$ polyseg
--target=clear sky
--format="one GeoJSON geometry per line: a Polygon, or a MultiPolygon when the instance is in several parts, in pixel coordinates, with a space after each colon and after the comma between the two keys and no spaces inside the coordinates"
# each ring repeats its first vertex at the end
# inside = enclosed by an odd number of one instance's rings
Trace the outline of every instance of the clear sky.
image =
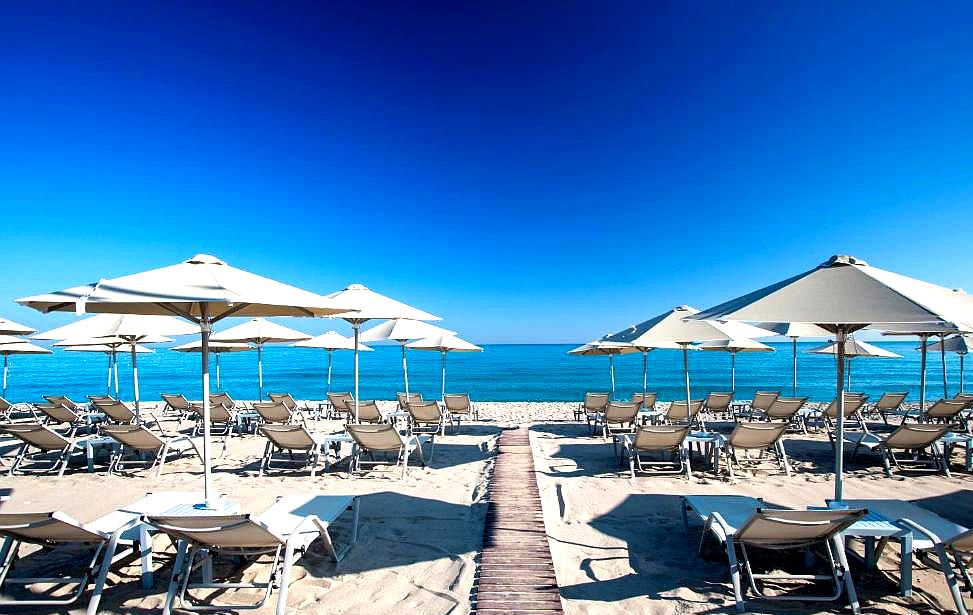
{"type": "Polygon", "coordinates": [[[47,328],[68,317],[45,317],[11,303],[17,297],[176,262],[200,251],[215,254],[236,265],[321,293],[357,282],[446,317],[443,324],[480,343],[586,341],[683,303],[703,308],[815,265],[834,253],[852,253],[876,265],[949,286],[973,289],[969,242],[973,195],[973,4],[904,2],[520,2],[502,3],[339,3],[83,2],[9,4],[0,23],[0,197],[3,258],[0,315],[47,328]]]}

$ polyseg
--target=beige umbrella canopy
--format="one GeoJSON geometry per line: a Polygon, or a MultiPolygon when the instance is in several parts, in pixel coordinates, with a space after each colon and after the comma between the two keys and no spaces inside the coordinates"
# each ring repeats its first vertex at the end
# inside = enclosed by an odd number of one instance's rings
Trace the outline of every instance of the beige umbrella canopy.
{"type": "Polygon", "coordinates": [[[614,361],[614,356],[621,354],[629,354],[642,351],[629,343],[621,342],[615,342],[603,340],[594,340],[585,344],[568,351],[568,354],[583,356],[609,356],[611,397],[614,398],[615,390],[614,361]]]}
{"type": "MultiPolygon", "coordinates": [[[[210,341],[208,349],[210,353],[215,355],[216,371],[216,387],[218,391],[221,390],[221,371],[220,358],[223,353],[243,352],[252,351],[254,347],[245,343],[220,342],[210,341]]],[[[184,344],[169,349],[173,351],[186,353],[202,351],[202,344],[201,339],[184,344]]]]}
{"type": "MultiPolygon", "coordinates": [[[[852,359],[858,357],[887,358],[902,358],[900,355],[871,344],[849,337],[844,344],[843,354],[846,359],[847,365],[847,386],[850,390],[852,386],[852,359]]],[[[834,342],[808,350],[809,353],[819,354],[838,355],[838,344],[834,342]]]]}
{"type": "Polygon", "coordinates": [[[353,338],[347,337],[340,334],[332,330],[318,336],[291,344],[295,347],[312,348],[317,348],[326,350],[328,354],[328,360],[326,393],[330,393],[332,376],[333,354],[334,350],[356,350],[362,352],[371,352],[371,348],[360,343],[356,346],[353,338]]]}
{"type": "MultiPolygon", "coordinates": [[[[972,332],[973,328],[969,323],[934,323],[902,324],[896,323],[888,325],[881,326],[882,334],[886,336],[918,336],[920,341],[920,407],[925,409],[926,391],[927,353],[928,349],[927,340],[933,337],[939,337],[941,343],[949,335],[972,332]]],[[[948,398],[948,387],[945,350],[941,345],[937,348],[940,352],[943,388],[943,397],[948,398]]],[[[962,301],[968,299],[964,292],[953,289],[954,297],[962,301]]]]}
{"type": "Polygon", "coordinates": [[[338,315],[353,326],[354,368],[354,383],[355,421],[358,422],[359,380],[358,343],[362,341],[360,337],[360,326],[369,320],[404,318],[421,321],[437,321],[441,318],[375,292],[361,284],[352,284],[344,289],[325,296],[329,299],[338,302],[355,306],[355,311],[351,313],[338,315]]]}
{"type": "Polygon", "coordinates": [[[254,318],[248,321],[212,335],[211,341],[234,342],[249,342],[256,345],[257,353],[258,379],[258,400],[263,401],[262,347],[268,343],[277,343],[290,342],[310,339],[310,336],[300,331],[286,327],[262,318],[254,318]]]}
{"type": "MultiPolygon", "coordinates": [[[[181,335],[194,333],[195,329],[192,325],[171,316],[159,315],[139,315],[106,313],[79,320],[57,328],[33,335],[34,339],[63,340],[74,338],[96,338],[105,337],[120,338],[123,342],[131,344],[143,342],[148,338],[169,335],[181,335]]],[[[138,377],[137,354],[131,351],[132,363],[134,400],[136,417],[140,412],[140,401],[138,377]]]]}
{"type": "Polygon", "coordinates": [[[964,361],[965,357],[973,346],[973,335],[963,334],[958,334],[946,338],[927,346],[928,350],[937,351],[943,354],[946,352],[952,352],[958,354],[960,361],[959,371],[960,385],[960,394],[965,394],[965,370],[964,361]]]}
{"type": "Polygon", "coordinates": [[[399,342],[401,349],[405,392],[408,397],[409,391],[408,370],[406,352],[406,342],[419,339],[455,335],[456,331],[452,331],[420,321],[408,318],[395,318],[379,324],[361,333],[360,340],[364,342],[391,341],[399,342]]]}
{"type": "Polygon", "coordinates": [[[37,330],[4,318],[0,318],[0,335],[28,335],[35,332],[37,330]]]}
{"type": "Polygon", "coordinates": [[[789,337],[792,342],[792,380],[793,394],[796,398],[798,394],[798,385],[797,342],[799,338],[806,337],[826,338],[831,336],[830,332],[814,324],[797,322],[793,323],[782,323],[762,322],[757,324],[758,327],[772,332],[780,336],[789,337]]]}
{"type": "MultiPolygon", "coordinates": [[[[115,399],[119,398],[117,370],[117,352],[134,352],[138,354],[143,354],[155,352],[149,348],[138,344],[121,343],[106,344],[86,343],[79,345],[74,345],[72,340],[66,340],[67,343],[63,342],[54,343],[54,346],[63,347],[66,352],[93,352],[104,353],[108,358],[106,389],[106,395],[110,395],[114,371],[115,399]]],[[[89,343],[92,340],[77,340],[89,343]]],[[[105,338],[113,341],[118,338],[105,338]]]]}
{"type": "Polygon", "coordinates": [[[774,348],[752,339],[725,339],[723,340],[715,340],[704,342],[697,346],[700,350],[707,351],[716,351],[729,353],[731,357],[731,391],[735,391],[735,362],[737,353],[768,352],[774,352],[774,348]]]}
{"type": "Polygon", "coordinates": [[[973,312],[969,304],[958,300],[949,289],[870,266],[863,261],[850,256],[838,255],[814,268],[711,308],[692,317],[701,320],[712,319],[757,322],[792,322],[813,323],[835,334],[839,344],[836,377],[837,427],[835,454],[835,498],[841,501],[843,494],[844,366],[844,344],[849,334],[869,325],[887,323],[956,323],[973,320],[973,312]]]}
{"type": "MultiPolygon", "coordinates": [[[[63,339],[53,345],[67,348],[96,346],[110,348],[107,353],[108,363],[108,388],[105,394],[110,394],[112,379],[114,374],[115,398],[119,399],[119,386],[117,360],[118,352],[132,352],[136,342],[128,341],[124,337],[114,336],[108,337],[96,337],[63,339]]],[[[159,335],[147,335],[141,337],[139,341],[143,343],[163,343],[172,342],[171,338],[159,335]]],[[[137,376],[135,369],[136,365],[133,361],[133,381],[135,385],[134,390],[139,391],[137,376]]],[[[68,327],[90,322],[98,316],[73,323],[68,327]]],[[[171,318],[169,317],[138,317],[142,318],[171,318]]],[[[181,326],[186,326],[183,322],[175,320],[181,326]]],[[[52,335],[51,339],[60,339],[52,335]]],[[[113,319],[111,315],[103,315],[113,319]]]]}
{"type": "Polygon", "coordinates": [[[23,339],[2,335],[0,338],[0,352],[3,356],[3,370],[2,397],[6,397],[7,393],[7,389],[9,362],[9,356],[15,354],[52,354],[51,350],[32,344],[23,339]]]}
{"type": "Polygon", "coordinates": [[[211,493],[210,427],[208,347],[213,323],[230,316],[250,317],[273,316],[324,316],[355,311],[358,306],[334,300],[233,267],[213,256],[199,254],[182,263],[42,295],[22,298],[18,302],[43,312],[57,311],[96,312],[126,314],[175,315],[199,325],[203,350],[200,354],[202,379],[204,487],[205,505],[209,505],[211,493]]]}
{"type": "Polygon", "coordinates": [[[450,334],[436,337],[417,340],[408,344],[408,348],[417,350],[428,351],[440,351],[442,361],[441,374],[441,399],[445,400],[446,362],[447,353],[454,352],[461,352],[465,353],[474,352],[482,352],[483,348],[473,344],[454,335],[450,334]]]}

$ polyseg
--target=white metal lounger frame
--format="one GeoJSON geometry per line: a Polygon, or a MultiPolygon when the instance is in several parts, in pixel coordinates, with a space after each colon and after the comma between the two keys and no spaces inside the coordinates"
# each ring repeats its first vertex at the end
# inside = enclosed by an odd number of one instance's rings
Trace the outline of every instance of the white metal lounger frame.
{"type": "Polygon", "coordinates": [[[320,459],[321,446],[311,433],[302,425],[263,425],[258,428],[258,433],[262,433],[267,440],[261,460],[258,476],[262,477],[270,470],[303,470],[306,466],[310,470],[309,479],[315,478],[320,459]],[[289,433],[296,432],[302,432],[307,435],[310,446],[306,448],[300,447],[283,447],[267,434],[277,432],[289,433]],[[275,451],[288,451],[288,460],[274,460],[275,451]],[[293,451],[304,452],[303,460],[293,459],[293,451]]]}
{"type": "MultiPolygon", "coordinates": [[[[115,436],[109,428],[101,430],[118,442],[120,446],[112,448],[111,458],[109,465],[109,475],[136,466],[148,470],[157,468],[156,477],[160,477],[171,454],[176,459],[191,449],[202,461],[202,454],[191,437],[183,434],[173,436],[161,437],[154,433],[143,425],[138,426],[151,436],[157,439],[161,447],[156,449],[152,459],[147,461],[140,458],[125,460],[124,455],[126,449],[131,448],[121,439],[115,436]],[[185,443],[190,446],[173,448],[181,443],[185,443]]],[[[137,450],[132,449],[140,455],[145,450],[154,450],[150,449],[137,450]]]]}
{"type": "Polygon", "coordinates": [[[969,611],[966,609],[956,574],[956,570],[960,573],[968,592],[973,593],[973,582],[962,554],[951,545],[959,539],[968,539],[973,534],[973,530],[969,530],[946,540],[942,539],[933,532],[919,524],[909,519],[899,519],[897,522],[907,527],[917,534],[922,535],[933,543],[933,548],[936,552],[940,569],[944,576],[948,588],[960,615],[969,615],[969,611]]]}
{"type": "Polygon", "coordinates": [[[881,456],[885,474],[889,477],[893,476],[892,466],[901,471],[904,464],[914,469],[925,468],[935,471],[940,471],[947,477],[951,477],[948,460],[940,446],[939,439],[947,432],[957,427],[953,425],[925,424],[904,424],[884,438],[871,433],[861,434],[857,439],[849,438],[845,442],[856,444],[851,456],[853,460],[862,447],[866,448],[877,453],[881,456]],[[889,439],[894,435],[904,429],[919,430],[932,428],[931,432],[941,431],[939,438],[920,448],[914,448],[910,449],[898,448],[898,450],[911,450],[914,454],[913,459],[901,459],[894,454],[897,447],[889,446],[889,439]],[[923,450],[928,450],[929,460],[920,459],[919,455],[923,450]]]}
{"type": "Polygon", "coordinates": [[[19,471],[26,474],[45,474],[57,470],[57,478],[62,477],[72,456],[84,454],[83,450],[78,444],[78,440],[67,438],[45,426],[37,424],[37,426],[62,438],[66,443],[62,449],[44,449],[36,447],[30,442],[16,435],[16,429],[32,425],[27,423],[7,425],[0,427],[7,434],[18,438],[22,443],[18,452],[8,472],[11,477],[19,471]],[[54,454],[54,458],[50,465],[26,468],[22,467],[23,462],[29,457],[28,453],[32,447],[38,449],[38,454],[54,454]]]}
{"type": "MultiPolygon", "coordinates": [[[[651,475],[677,475],[684,474],[688,480],[692,478],[691,457],[690,452],[685,440],[689,432],[689,428],[684,426],[656,425],[639,427],[634,434],[620,434],[615,436],[614,442],[619,463],[622,464],[627,455],[629,462],[629,470],[631,478],[636,478],[636,472],[651,475]],[[638,437],[641,431],[658,434],[662,437],[680,431],[684,432],[678,443],[672,446],[653,446],[649,448],[636,448],[638,437]],[[645,452],[653,452],[670,453],[673,461],[643,459],[641,454],[645,452]]],[[[676,433],[673,438],[679,438],[676,433]]]]}

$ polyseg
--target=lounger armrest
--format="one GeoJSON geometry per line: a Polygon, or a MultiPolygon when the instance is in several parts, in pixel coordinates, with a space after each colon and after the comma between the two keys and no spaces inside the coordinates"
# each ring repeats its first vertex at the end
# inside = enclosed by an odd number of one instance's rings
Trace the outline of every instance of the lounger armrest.
{"type": "Polygon", "coordinates": [[[898,523],[906,527],[912,531],[923,536],[935,545],[941,544],[943,542],[936,534],[910,519],[903,518],[897,520],[898,523]]]}
{"type": "Polygon", "coordinates": [[[720,513],[715,511],[710,514],[708,521],[708,525],[712,528],[714,526],[718,527],[722,535],[721,538],[723,539],[735,533],[735,529],[729,525],[720,513]]]}

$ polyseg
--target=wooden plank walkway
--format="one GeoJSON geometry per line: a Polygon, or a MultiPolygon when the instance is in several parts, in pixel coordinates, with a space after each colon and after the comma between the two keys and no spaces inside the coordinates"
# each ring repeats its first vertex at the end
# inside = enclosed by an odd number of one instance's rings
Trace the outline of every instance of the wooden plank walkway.
{"type": "Polygon", "coordinates": [[[484,529],[483,546],[473,593],[473,612],[477,615],[549,615],[562,613],[562,606],[544,523],[540,497],[535,476],[527,428],[521,427],[515,430],[506,430],[500,436],[499,449],[490,483],[490,495],[484,529]]]}

